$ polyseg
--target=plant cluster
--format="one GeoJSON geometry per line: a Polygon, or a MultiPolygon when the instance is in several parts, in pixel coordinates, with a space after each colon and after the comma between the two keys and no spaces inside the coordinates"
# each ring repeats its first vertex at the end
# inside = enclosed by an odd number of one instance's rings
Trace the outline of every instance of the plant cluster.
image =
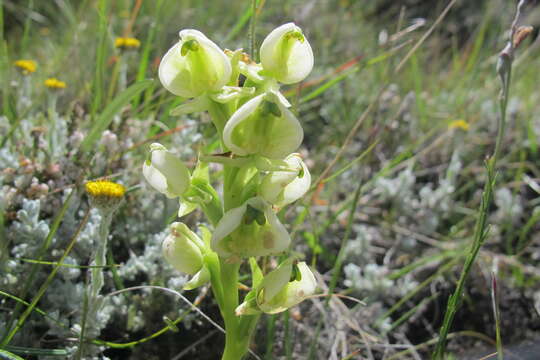
{"type": "Polygon", "coordinates": [[[159,77],[165,88],[174,94],[190,100],[171,111],[177,115],[208,110],[221,144],[221,153],[201,154],[192,174],[182,162],[159,143],[152,144],[149,156],[143,166],[144,177],[157,190],[170,198],[179,198],[179,217],[183,216],[199,207],[215,229],[200,228],[201,238],[183,223],[176,222],[170,225],[170,234],[163,243],[163,256],[178,270],[193,276],[183,289],[193,289],[209,282],[225,322],[226,342],[223,359],[239,359],[247,352],[250,339],[260,313],[279,313],[297,304],[315,292],[316,280],[306,263],[291,257],[282,260],[273,271],[259,266],[258,258],[286,254],[291,244],[290,235],[278,217],[277,212],[303,196],[310,189],[311,179],[309,171],[299,154],[295,153],[303,139],[303,127],[290,109],[291,104],[279,91],[280,83],[289,84],[300,82],[311,72],[313,65],[313,53],[310,45],[299,27],[289,22],[273,30],[264,40],[260,49],[261,64],[254,62],[242,50],[224,51],[198,30],[180,30],[180,41],[169,50],[160,64],[159,77]],[[251,271],[251,289],[240,304],[238,292],[238,273],[243,260],[249,260],[251,271]],[[221,197],[211,184],[208,167],[210,162],[222,165],[223,189],[221,197]]]}

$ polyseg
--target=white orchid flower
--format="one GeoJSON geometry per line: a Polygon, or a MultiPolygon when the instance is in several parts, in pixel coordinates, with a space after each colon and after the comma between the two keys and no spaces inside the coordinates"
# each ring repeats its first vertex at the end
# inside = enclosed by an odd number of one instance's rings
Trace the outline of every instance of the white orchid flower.
{"type": "Polygon", "coordinates": [[[190,175],[188,170],[181,160],[176,157],[162,145],[158,143],[153,143],[150,147],[150,158],[143,163],[143,175],[151,186],[168,197],[173,198],[181,196],[189,188],[190,182],[190,175]]]}
{"type": "Polygon", "coordinates": [[[234,153],[242,156],[255,154],[274,159],[281,159],[297,149],[303,140],[303,130],[299,122],[292,112],[272,93],[266,93],[257,96],[247,102],[238,109],[226,123],[223,133],[223,140],[226,146],[234,153]]]}
{"type": "Polygon", "coordinates": [[[180,41],[176,44],[166,53],[161,62],[159,68],[159,77],[161,82],[165,88],[174,94],[182,97],[191,98],[199,96],[206,92],[219,91],[230,80],[231,72],[231,67],[230,60],[219,47],[202,33],[196,30],[190,29],[186,29],[179,32],[180,41]]]}
{"type": "Polygon", "coordinates": [[[313,274],[305,262],[295,263],[294,259],[288,259],[277,267],[277,268],[266,275],[260,284],[255,290],[254,297],[247,298],[236,310],[236,315],[243,315],[254,314],[260,311],[270,314],[282,312],[291,307],[296,305],[315,293],[317,287],[317,283],[313,274]]]}
{"type": "Polygon", "coordinates": [[[293,23],[287,23],[273,30],[264,40],[260,49],[260,56],[261,62],[266,74],[273,77],[284,84],[291,84],[299,82],[306,78],[312,70],[314,62],[313,52],[309,43],[303,34],[300,28],[293,23]]]}
{"type": "Polygon", "coordinates": [[[260,195],[268,202],[279,207],[283,207],[295,201],[300,198],[309,190],[311,183],[311,176],[309,171],[299,154],[295,153],[288,156],[285,160],[288,166],[297,171],[278,171],[270,172],[264,176],[260,186],[260,195]]]}
{"type": "Polygon", "coordinates": [[[255,197],[248,200],[242,205],[227,211],[217,225],[212,237],[211,244],[212,249],[217,252],[220,256],[227,257],[235,255],[241,257],[246,257],[265,256],[280,253],[287,249],[290,243],[290,236],[273,211],[271,205],[259,197],[255,197]]]}
{"type": "Polygon", "coordinates": [[[176,222],[170,225],[171,233],[165,239],[162,244],[163,257],[176,269],[187,274],[193,275],[200,271],[203,265],[202,260],[202,253],[201,249],[204,249],[204,244],[202,240],[183,223],[176,222]]]}

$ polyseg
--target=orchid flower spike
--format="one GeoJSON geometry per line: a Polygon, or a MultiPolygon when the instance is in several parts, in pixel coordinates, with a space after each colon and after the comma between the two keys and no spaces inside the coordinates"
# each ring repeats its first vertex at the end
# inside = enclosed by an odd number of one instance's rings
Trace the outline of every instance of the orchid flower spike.
{"type": "Polygon", "coordinates": [[[306,78],[312,70],[314,62],[313,52],[309,43],[302,32],[300,28],[293,23],[287,23],[273,30],[264,40],[260,49],[260,57],[262,65],[266,73],[270,76],[285,84],[291,84],[299,82],[306,78]]]}
{"type": "Polygon", "coordinates": [[[292,112],[286,107],[274,93],[264,93],[253,98],[239,108],[226,123],[223,133],[223,140],[225,144],[234,154],[242,156],[255,154],[274,159],[281,159],[298,149],[303,139],[303,130],[299,122],[292,112]]]}
{"type": "Polygon", "coordinates": [[[188,170],[181,160],[176,157],[162,145],[158,143],[153,143],[150,147],[150,155],[143,165],[143,174],[150,185],[158,191],[170,198],[178,197],[185,193],[190,184],[190,175],[188,170]]]}
{"type": "Polygon", "coordinates": [[[219,47],[202,33],[196,30],[186,29],[179,32],[180,41],[175,45],[166,53],[161,62],[159,68],[159,77],[161,82],[165,88],[174,94],[180,96],[187,98],[191,98],[199,96],[206,92],[219,91],[229,80],[231,76],[231,67],[230,60],[219,47]]]}
{"type": "Polygon", "coordinates": [[[273,211],[271,205],[259,197],[255,197],[248,200],[242,205],[227,211],[217,225],[212,237],[211,244],[212,249],[218,253],[221,257],[230,257],[234,255],[241,257],[251,257],[272,255],[280,253],[287,249],[290,243],[290,236],[273,211]]]}
{"type": "Polygon", "coordinates": [[[305,262],[297,262],[293,259],[288,259],[264,277],[262,281],[255,291],[255,297],[248,299],[248,295],[243,303],[236,308],[236,315],[254,314],[260,311],[270,314],[282,312],[291,307],[296,305],[315,293],[317,283],[313,274],[305,262]]]}
{"type": "Polygon", "coordinates": [[[278,171],[270,172],[264,176],[260,186],[260,194],[265,200],[274,205],[281,208],[299,199],[309,190],[311,183],[311,176],[309,171],[299,154],[293,153],[283,160],[293,169],[297,171],[278,171]]]}

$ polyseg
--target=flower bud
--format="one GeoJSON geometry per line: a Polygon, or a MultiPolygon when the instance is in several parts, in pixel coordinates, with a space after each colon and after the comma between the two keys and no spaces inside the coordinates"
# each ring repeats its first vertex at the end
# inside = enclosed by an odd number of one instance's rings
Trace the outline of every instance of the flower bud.
{"type": "Polygon", "coordinates": [[[305,262],[295,263],[294,259],[288,259],[277,267],[277,268],[266,275],[259,286],[255,289],[255,299],[246,297],[246,301],[236,309],[237,315],[250,314],[256,313],[258,310],[269,314],[273,314],[281,312],[299,303],[315,292],[317,285],[315,277],[305,262]]]}
{"type": "Polygon", "coordinates": [[[308,191],[311,184],[311,176],[307,167],[299,155],[295,153],[288,156],[284,161],[293,169],[298,169],[295,171],[278,171],[270,172],[264,176],[260,186],[260,195],[268,202],[278,207],[282,207],[295,201],[304,195],[308,191]]]}
{"type": "Polygon", "coordinates": [[[272,93],[266,93],[255,97],[244,104],[233,114],[226,124],[223,133],[223,140],[226,146],[234,153],[242,156],[255,154],[274,159],[281,159],[297,149],[303,140],[303,130],[299,122],[292,112],[272,93]]]}
{"type": "Polygon", "coordinates": [[[201,246],[204,247],[203,241],[183,223],[176,222],[170,225],[171,234],[166,237],[162,244],[163,257],[176,269],[182,272],[192,275],[200,271],[202,267],[202,257],[201,246]]]}
{"type": "Polygon", "coordinates": [[[202,33],[196,30],[188,29],[179,32],[180,41],[169,50],[163,58],[160,64],[159,71],[159,78],[165,88],[176,95],[188,98],[196,97],[201,95],[206,92],[219,90],[229,81],[231,74],[231,67],[230,60],[219,47],[202,33]]]}
{"type": "Polygon", "coordinates": [[[248,200],[239,207],[231,209],[225,213],[217,225],[212,237],[211,244],[212,249],[217,252],[220,256],[227,257],[234,255],[242,257],[265,256],[279,253],[287,249],[290,243],[290,237],[285,228],[280,222],[272,209],[271,205],[265,202],[262,198],[256,197],[248,200]]]}
{"type": "Polygon", "coordinates": [[[188,188],[190,184],[190,175],[188,170],[181,160],[176,157],[171,153],[162,145],[158,143],[153,143],[150,148],[150,157],[143,165],[143,175],[151,186],[168,197],[173,198],[181,196],[188,188]]]}
{"type": "Polygon", "coordinates": [[[262,65],[266,73],[281,82],[287,84],[291,84],[299,82],[308,76],[312,69],[314,61],[313,54],[310,44],[304,36],[300,28],[293,23],[287,23],[273,30],[264,40],[260,49],[260,57],[262,65]]]}

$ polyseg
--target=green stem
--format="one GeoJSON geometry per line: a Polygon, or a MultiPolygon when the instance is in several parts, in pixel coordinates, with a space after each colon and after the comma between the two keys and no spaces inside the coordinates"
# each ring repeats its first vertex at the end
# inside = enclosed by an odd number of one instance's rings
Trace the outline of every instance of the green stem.
{"type": "Polygon", "coordinates": [[[84,339],[85,333],[90,332],[90,336],[98,336],[100,329],[96,323],[97,315],[103,304],[103,298],[100,294],[102,288],[104,284],[104,279],[103,268],[106,264],[107,243],[113,211],[109,210],[100,211],[102,217],[98,231],[97,247],[90,265],[94,265],[90,272],[90,285],[87,289],[84,301],[84,310],[81,323],[80,341],[78,354],[79,358],[83,358],[84,350],[84,339]],[[88,318],[89,322],[87,323],[88,318]]]}
{"type": "Polygon", "coordinates": [[[247,353],[248,349],[250,334],[245,334],[240,325],[241,317],[235,315],[235,310],[239,303],[238,296],[238,273],[240,264],[230,264],[220,258],[221,272],[221,281],[223,289],[223,305],[220,310],[224,320],[226,333],[225,347],[222,360],[239,360],[247,353]]]}
{"type": "Polygon", "coordinates": [[[506,122],[507,102],[508,104],[512,67],[511,58],[508,58],[502,73],[502,92],[499,100],[501,112],[498,123],[498,131],[494,153],[486,162],[486,167],[487,179],[483,190],[479,213],[475,227],[474,238],[454,292],[449,298],[447,307],[436,346],[432,356],[433,360],[443,360],[446,349],[446,341],[456,313],[461,305],[463,295],[466,281],[478,254],[487,236],[489,229],[487,222],[495,185],[496,177],[496,166],[503,140],[506,122]]]}
{"type": "MultiPolygon", "coordinates": [[[[235,311],[239,304],[238,283],[238,278],[240,263],[231,263],[221,257],[218,261],[216,255],[205,260],[211,273],[212,288],[220,309],[225,325],[225,347],[221,360],[240,360],[247,354],[251,337],[255,329],[259,316],[236,316],[235,311]]],[[[224,163],[223,210],[225,212],[237,206],[242,192],[242,185],[235,181],[240,168],[224,163]]],[[[215,102],[209,99],[208,111],[221,139],[224,127],[229,117],[227,106],[215,102]]],[[[222,151],[227,151],[226,147],[222,142],[222,151]]]]}
{"type": "Polygon", "coordinates": [[[50,130],[48,136],[49,154],[54,157],[54,151],[58,145],[58,131],[57,127],[58,121],[58,114],[56,110],[57,98],[57,94],[55,89],[51,89],[52,94],[50,94],[48,104],[48,113],[50,124],[50,130]]]}

